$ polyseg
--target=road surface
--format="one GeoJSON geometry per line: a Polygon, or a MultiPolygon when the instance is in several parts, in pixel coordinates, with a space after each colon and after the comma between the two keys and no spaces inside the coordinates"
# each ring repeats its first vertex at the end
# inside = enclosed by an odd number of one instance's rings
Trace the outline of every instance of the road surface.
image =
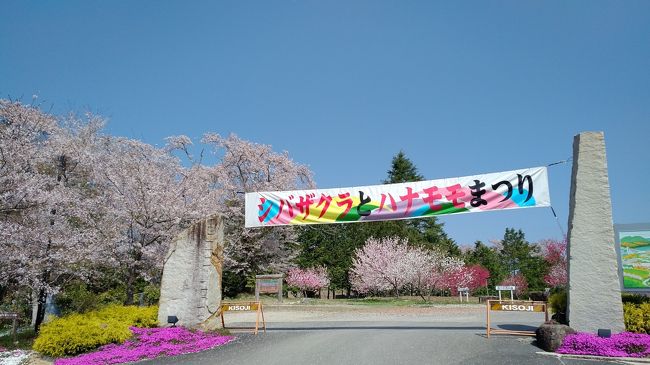
{"type": "MultiPolygon", "coordinates": [[[[143,362],[141,364],[186,364],[193,365],[224,364],[267,364],[271,365],[304,364],[360,364],[527,364],[580,365],[601,364],[605,362],[551,357],[537,354],[541,350],[534,345],[532,337],[492,336],[488,339],[485,334],[485,306],[445,306],[434,307],[406,307],[374,308],[365,306],[301,307],[275,307],[266,309],[267,333],[256,336],[249,334],[238,334],[235,340],[224,346],[205,352],[143,362]]],[[[493,326],[508,329],[533,330],[544,321],[543,314],[521,313],[492,313],[493,326]]],[[[250,325],[254,318],[253,314],[227,314],[226,325],[235,326],[250,325]]]]}

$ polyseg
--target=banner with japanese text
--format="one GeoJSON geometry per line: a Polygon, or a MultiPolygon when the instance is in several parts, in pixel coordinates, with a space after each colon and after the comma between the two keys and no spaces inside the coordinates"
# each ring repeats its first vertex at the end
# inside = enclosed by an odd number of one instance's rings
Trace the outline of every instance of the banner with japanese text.
{"type": "Polygon", "coordinates": [[[532,168],[471,176],[405,183],[342,188],[270,192],[259,192],[245,193],[245,227],[257,227],[302,224],[319,224],[408,219],[429,216],[498,210],[550,206],[547,171],[546,167],[532,168]]]}

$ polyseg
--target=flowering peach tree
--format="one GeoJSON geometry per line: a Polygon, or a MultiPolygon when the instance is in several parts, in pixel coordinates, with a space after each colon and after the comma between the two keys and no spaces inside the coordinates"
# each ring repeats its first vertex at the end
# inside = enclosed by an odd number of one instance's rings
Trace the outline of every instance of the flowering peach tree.
{"type": "Polygon", "coordinates": [[[513,275],[511,275],[504,279],[499,285],[504,286],[514,286],[516,287],[514,292],[517,297],[521,296],[525,292],[528,290],[528,284],[524,276],[520,273],[513,275]]]}
{"type": "Polygon", "coordinates": [[[306,292],[319,290],[328,286],[330,283],[326,267],[322,267],[308,268],[304,269],[300,268],[293,268],[288,271],[285,280],[288,285],[298,288],[302,293],[304,298],[306,296],[306,292]]]}
{"type": "Polygon", "coordinates": [[[565,286],[568,282],[567,261],[567,246],[566,237],[562,240],[545,240],[540,243],[544,259],[549,265],[549,269],[548,274],[544,276],[544,282],[551,287],[565,286]]]}

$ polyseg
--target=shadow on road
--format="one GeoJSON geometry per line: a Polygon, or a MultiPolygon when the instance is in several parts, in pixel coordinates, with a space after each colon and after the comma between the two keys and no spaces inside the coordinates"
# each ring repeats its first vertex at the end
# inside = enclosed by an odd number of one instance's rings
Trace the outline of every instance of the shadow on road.
{"type": "Polygon", "coordinates": [[[530,331],[534,332],[538,327],[534,326],[523,325],[517,324],[500,324],[502,325],[497,325],[498,328],[506,330],[517,331],[530,331]]]}

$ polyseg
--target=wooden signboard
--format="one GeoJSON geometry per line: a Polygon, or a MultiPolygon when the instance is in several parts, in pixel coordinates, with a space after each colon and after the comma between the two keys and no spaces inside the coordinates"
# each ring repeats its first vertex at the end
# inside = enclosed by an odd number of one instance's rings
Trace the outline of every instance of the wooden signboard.
{"type": "Polygon", "coordinates": [[[263,331],[266,333],[266,326],[264,316],[262,303],[257,301],[253,302],[225,302],[221,304],[219,310],[214,314],[220,315],[223,328],[231,330],[253,330],[254,334],[257,335],[259,331],[260,318],[261,318],[263,331]],[[256,318],[255,327],[225,327],[224,312],[256,312],[256,318]]]}
{"type": "Polygon", "coordinates": [[[256,275],[256,280],[255,291],[256,301],[259,301],[259,294],[269,294],[278,293],[278,300],[282,302],[283,280],[284,274],[274,274],[272,275],[256,275]]]}
{"type": "Polygon", "coordinates": [[[548,306],[546,302],[532,301],[487,300],[486,315],[487,319],[487,323],[486,327],[487,331],[487,337],[489,338],[491,334],[521,335],[526,336],[535,336],[535,331],[521,331],[497,329],[492,328],[491,325],[490,312],[494,311],[534,313],[545,313],[545,321],[548,321],[548,306]]]}
{"type": "Polygon", "coordinates": [[[0,312],[0,320],[12,320],[12,336],[14,343],[16,340],[17,331],[17,327],[19,316],[19,314],[14,312],[0,312]]]}

